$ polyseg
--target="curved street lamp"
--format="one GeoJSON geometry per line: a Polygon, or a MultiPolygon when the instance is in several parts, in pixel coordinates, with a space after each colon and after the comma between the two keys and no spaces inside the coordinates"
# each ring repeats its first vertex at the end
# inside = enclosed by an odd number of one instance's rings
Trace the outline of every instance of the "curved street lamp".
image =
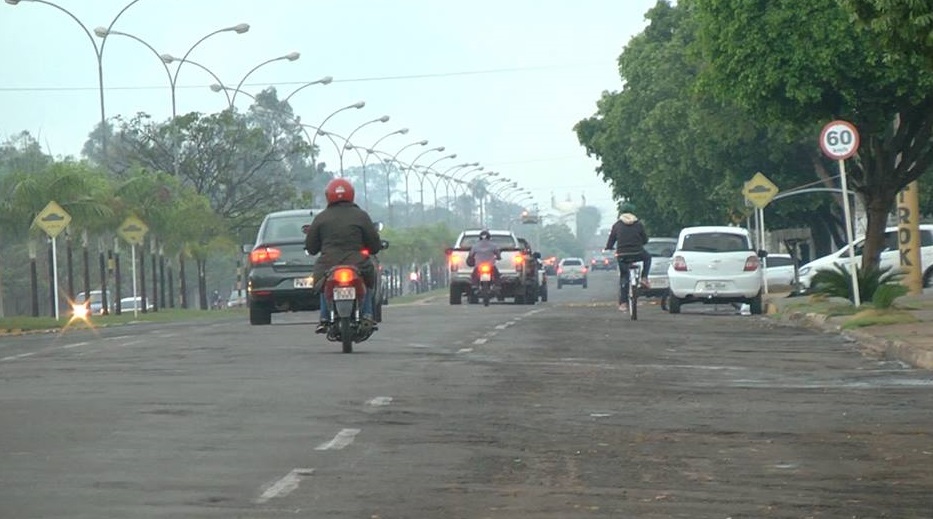
{"type": "MultiPolygon", "coordinates": [[[[101,132],[102,138],[101,143],[103,160],[107,162],[107,149],[109,134],[107,130],[106,119],[102,61],[106,40],[105,36],[101,41],[99,47],[91,32],[83,22],[68,10],[48,0],[5,0],[7,4],[15,6],[22,2],[43,4],[54,8],[67,15],[80,26],[90,40],[94,50],[98,71],[98,83],[101,124],[101,132]]],[[[117,21],[128,9],[140,0],[130,0],[115,16],[107,26],[105,30],[110,31],[117,21]]]]}
{"type": "MultiPolygon", "coordinates": [[[[312,163],[312,169],[317,170],[315,149],[316,137],[323,131],[322,129],[327,122],[329,120],[337,114],[350,109],[361,109],[366,106],[364,101],[359,101],[356,103],[345,106],[336,110],[327,116],[317,127],[318,129],[311,143],[312,163]]],[[[341,152],[338,148],[338,154],[341,152]]]]}
{"type": "MultiPolygon", "coordinates": [[[[388,169],[386,171],[386,191],[388,212],[390,225],[394,225],[394,213],[391,202],[391,175],[388,169]]],[[[425,140],[416,141],[408,144],[399,149],[390,159],[386,159],[386,163],[398,164],[398,156],[407,149],[416,146],[426,146],[429,141],[425,139],[425,140]]],[[[401,171],[407,170],[407,168],[397,169],[401,171]]]]}
{"type": "Polygon", "coordinates": [[[406,217],[405,220],[406,224],[409,224],[410,206],[409,175],[414,169],[415,165],[420,158],[425,155],[432,152],[443,152],[446,148],[443,146],[439,146],[427,150],[421,153],[414,158],[409,165],[409,167],[404,169],[405,181],[405,199],[406,203],[405,212],[406,217]]]}
{"type": "MultiPolygon", "coordinates": [[[[350,139],[352,139],[353,135],[361,129],[369,125],[376,123],[383,123],[388,122],[390,118],[387,114],[382,117],[365,122],[353,129],[348,135],[346,141],[346,146],[352,147],[350,139]]],[[[340,150],[339,156],[340,176],[342,177],[344,173],[343,160],[343,150],[340,150]]],[[[364,173],[364,190],[365,188],[365,171],[364,173]]]]}
{"type": "Polygon", "coordinates": [[[234,90],[230,105],[230,109],[233,110],[237,94],[240,90],[247,78],[257,70],[262,67],[273,62],[285,60],[290,61],[295,61],[300,58],[300,52],[292,52],[285,55],[263,61],[255,66],[246,73],[241,79],[234,90]]]}
{"type": "Polygon", "coordinates": [[[367,166],[370,156],[376,154],[376,148],[380,142],[381,142],[385,139],[394,135],[403,135],[409,132],[409,128],[402,128],[384,135],[375,141],[370,147],[365,149],[367,153],[362,163],[363,173],[363,185],[364,205],[364,209],[369,211],[368,198],[367,171],[367,166]]]}
{"type": "MultiPolygon", "coordinates": [[[[428,173],[420,176],[419,185],[420,206],[421,218],[421,222],[423,225],[425,216],[424,193],[424,181],[428,173]]],[[[437,172],[432,168],[439,162],[449,159],[457,158],[457,154],[453,153],[436,160],[423,169],[427,172],[437,172]]],[[[435,191],[435,206],[436,204],[436,189],[435,191]]]]}

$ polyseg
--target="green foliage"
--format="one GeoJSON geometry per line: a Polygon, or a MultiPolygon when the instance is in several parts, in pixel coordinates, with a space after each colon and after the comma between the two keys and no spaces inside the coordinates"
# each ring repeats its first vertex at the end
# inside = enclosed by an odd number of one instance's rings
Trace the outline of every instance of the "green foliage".
{"type": "MultiPolygon", "coordinates": [[[[854,302],[854,293],[851,276],[847,267],[836,263],[832,269],[822,269],[816,272],[811,281],[811,287],[814,292],[828,296],[845,298],[854,302]]],[[[876,267],[863,268],[856,266],[856,275],[859,286],[859,294],[861,302],[872,300],[879,287],[886,285],[898,285],[904,276],[902,272],[893,270],[889,267],[880,268],[876,267]]],[[[881,300],[892,295],[882,293],[881,300]]]]}
{"type": "Polygon", "coordinates": [[[534,244],[543,256],[571,257],[583,257],[585,254],[584,246],[580,242],[573,234],[569,226],[565,224],[549,224],[542,228],[540,236],[541,244],[534,244]]]}
{"type": "Polygon", "coordinates": [[[386,264],[408,265],[413,263],[420,264],[431,262],[442,264],[445,260],[445,250],[453,245],[457,233],[451,230],[444,224],[434,224],[436,225],[406,228],[385,229],[381,234],[382,238],[390,243],[390,247],[379,254],[381,261],[386,264]]]}
{"type": "Polygon", "coordinates": [[[872,304],[877,309],[882,310],[891,308],[897,298],[906,295],[909,291],[908,287],[899,283],[882,283],[876,290],[872,297],[872,304]]]}

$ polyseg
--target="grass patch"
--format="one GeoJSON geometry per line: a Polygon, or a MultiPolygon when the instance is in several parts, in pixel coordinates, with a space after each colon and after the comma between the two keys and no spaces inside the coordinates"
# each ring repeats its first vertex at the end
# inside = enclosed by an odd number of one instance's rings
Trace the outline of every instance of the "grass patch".
{"type": "Polygon", "coordinates": [[[915,316],[907,312],[898,310],[888,310],[868,309],[856,313],[842,324],[842,329],[849,329],[879,325],[908,324],[920,321],[915,316]]]}
{"type": "Polygon", "coordinates": [[[812,297],[805,300],[797,301],[789,303],[785,306],[785,312],[817,313],[831,317],[852,315],[858,312],[858,308],[848,302],[836,301],[819,297],[812,297]]]}
{"type": "MultiPolygon", "coordinates": [[[[176,309],[161,309],[157,312],[140,313],[136,316],[131,312],[125,312],[120,315],[92,316],[89,322],[95,327],[104,327],[134,323],[150,323],[197,320],[210,320],[234,317],[245,318],[245,309],[210,310],[176,309]]],[[[68,325],[70,329],[88,329],[88,324],[80,320],[75,320],[69,324],[71,313],[66,314],[62,314],[60,319],[56,320],[52,317],[27,317],[23,316],[0,318],[0,331],[26,331],[35,330],[58,329],[68,325]]]]}

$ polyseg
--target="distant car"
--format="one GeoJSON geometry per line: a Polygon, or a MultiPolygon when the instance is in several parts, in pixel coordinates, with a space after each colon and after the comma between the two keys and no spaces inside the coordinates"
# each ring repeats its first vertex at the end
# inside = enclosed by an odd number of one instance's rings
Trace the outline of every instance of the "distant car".
{"type": "Polygon", "coordinates": [[[315,311],[320,309],[319,296],[314,290],[313,267],[317,257],[308,255],[304,250],[305,238],[302,225],[310,224],[318,210],[299,209],[274,212],[266,215],[261,224],[254,244],[249,252],[247,267],[247,298],[250,325],[267,325],[271,323],[271,314],[280,312],[315,311]]]}
{"type": "Polygon", "coordinates": [[[226,304],[227,308],[235,308],[242,307],[247,305],[247,291],[245,288],[240,290],[234,289],[231,292],[226,304]]]}
{"type": "Polygon", "coordinates": [[[608,251],[604,251],[594,255],[590,260],[590,270],[613,270],[617,268],[617,263],[613,252],[608,251]]]}
{"type": "Polygon", "coordinates": [[[668,270],[677,242],[677,238],[665,237],[651,237],[645,246],[645,250],[652,256],[652,263],[648,278],[651,288],[646,290],[642,289],[641,293],[650,296],[666,296],[669,289],[668,270]]]}
{"type": "MultiPolygon", "coordinates": [[[[142,296],[131,297],[121,298],[120,303],[122,313],[123,312],[143,311],[142,296]]],[[[151,299],[147,298],[145,307],[146,311],[150,311],[154,309],[154,307],[151,302],[151,299]]]]}
{"type": "MultiPolygon", "coordinates": [[[[814,260],[802,266],[799,270],[799,290],[803,292],[809,290],[813,276],[820,270],[833,270],[834,264],[847,265],[849,261],[849,246],[843,246],[838,251],[814,260]]],[[[933,224],[919,224],[920,234],[922,276],[923,287],[928,288],[933,286],[933,224]]],[[[898,241],[898,227],[887,227],[885,231],[883,248],[880,255],[879,267],[886,267],[897,268],[900,264],[900,255],[898,241]]],[[[854,253],[856,265],[861,265],[861,258],[864,247],[864,237],[855,241],[854,253]]]]}
{"type": "MultiPolygon", "coordinates": [[[[83,303],[88,302],[88,310],[93,315],[98,315],[103,314],[103,292],[100,290],[91,290],[89,299],[83,291],[76,296],[75,303],[83,303]]],[[[106,291],[107,303],[111,314],[115,306],[115,301],[111,291],[106,291]]]]}
{"type": "Polygon", "coordinates": [[[794,283],[794,270],[795,262],[789,254],[773,253],[769,253],[765,260],[766,267],[765,270],[765,275],[769,288],[773,286],[782,287],[791,287],[794,283]]]}
{"type": "Polygon", "coordinates": [[[668,306],[671,314],[679,313],[683,304],[698,302],[703,303],[748,303],[752,314],[762,314],[762,294],[763,276],[761,258],[768,254],[764,251],[755,251],[748,231],[743,228],[723,226],[699,226],[682,228],[668,272],[670,291],[668,306]]]}
{"type": "Polygon", "coordinates": [[[559,263],[557,270],[557,288],[561,289],[563,285],[570,284],[580,284],[585,290],[588,285],[588,280],[587,275],[588,269],[583,259],[576,257],[563,258],[559,263]]]}

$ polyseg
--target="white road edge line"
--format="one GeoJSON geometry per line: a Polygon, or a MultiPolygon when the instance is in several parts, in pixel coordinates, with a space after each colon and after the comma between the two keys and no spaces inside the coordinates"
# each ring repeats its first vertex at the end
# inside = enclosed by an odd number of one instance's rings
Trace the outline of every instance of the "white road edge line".
{"type": "Polygon", "coordinates": [[[361,429],[343,429],[331,440],[321,444],[316,447],[315,450],[339,450],[351,445],[356,435],[360,433],[361,429]]]}
{"type": "Polygon", "coordinates": [[[377,396],[367,401],[366,404],[372,406],[376,407],[381,406],[387,406],[392,402],[393,398],[389,396],[377,396]]]}
{"type": "Polygon", "coordinates": [[[462,348],[458,350],[457,353],[463,354],[464,353],[469,353],[473,352],[473,348],[462,348]]]}
{"type": "Polygon", "coordinates": [[[89,344],[88,342],[79,342],[77,343],[71,344],[63,346],[62,345],[62,349],[70,349],[82,346],[89,344]]]}
{"type": "Polygon", "coordinates": [[[268,486],[255,502],[264,503],[274,498],[286,496],[297,488],[301,480],[302,476],[311,476],[315,470],[311,468],[296,468],[280,479],[268,486]]]}
{"type": "Polygon", "coordinates": [[[480,345],[484,344],[489,340],[486,338],[477,338],[479,339],[475,339],[473,342],[474,345],[480,345]]]}

